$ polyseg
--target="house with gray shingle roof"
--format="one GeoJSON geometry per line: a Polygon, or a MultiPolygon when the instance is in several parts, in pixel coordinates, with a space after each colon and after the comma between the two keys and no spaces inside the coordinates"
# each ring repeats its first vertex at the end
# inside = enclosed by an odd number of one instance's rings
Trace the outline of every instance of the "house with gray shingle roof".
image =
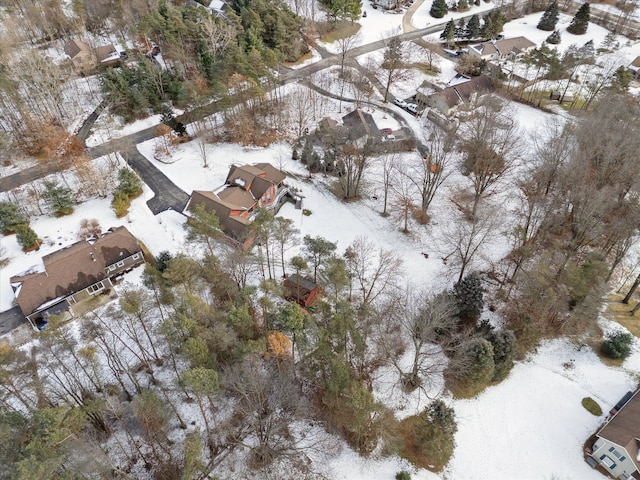
{"type": "Polygon", "coordinates": [[[494,41],[489,41],[474,45],[470,45],[468,50],[470,55],[489,61],[494,60],[504,60],[508,58],[517,58],[530,51],[536,48],[536,44],[521,35],[520,37],[511,38],[494,41]]]}

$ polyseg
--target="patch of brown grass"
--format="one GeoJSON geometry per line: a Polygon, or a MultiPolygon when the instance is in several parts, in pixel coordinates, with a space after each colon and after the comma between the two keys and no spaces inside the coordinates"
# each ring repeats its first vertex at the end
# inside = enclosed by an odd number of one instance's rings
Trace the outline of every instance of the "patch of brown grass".
{"type": "Polygon", "coordinates": [[[360,30],[360,24],[355,22],[345,21],[339,21],[335,22],[323,22],[317,24],[317,30],[320,35],[320,41],[327,43],[331,43],[335,41],[355,35],[360,30]]]}
{"type": "Polygon", "coordinates": [[[284,66],[287,67],[292,67],[300,64],[307,60],[312,58],[314,54],[310,51],[303,55],[294,62],[284,62],[284,66]]]}

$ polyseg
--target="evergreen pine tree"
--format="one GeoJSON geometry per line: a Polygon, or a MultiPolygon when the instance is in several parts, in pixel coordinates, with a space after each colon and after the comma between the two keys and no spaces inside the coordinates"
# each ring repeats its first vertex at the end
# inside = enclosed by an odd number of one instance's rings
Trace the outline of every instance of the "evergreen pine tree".
{"type": "Polygon", "coordinates": [[[580,8],[575,15],[567,29],[568,32],[575,35],[581,35],[586,33],[590,19],[590,7],[589,3],[584,3],[580,8]]]}
{"type": "Polygon", "coordinates": [[[458,38],[463,38],[465,37],[466,27],[466,23],[464,18],[460,18],[460,19],[455,30],[455,37],[458,38]]]}
{"type": "Polygon", "coordinates": [[[140,195],[143,191],[141,179],[134,171],[126,167],[122,167],[118,173],[119,183],[116,189],[131,198],[134,198],[140,195]]]}
{"type": "Polygon", "coordinates": [[[435,18],[443,18],[448,12],[448,8],[446,0],[434,0],[434,1],[430,10],[430,15],[435,18]]]}
{"type": "Polygon", "coordinates": [[[492,381],[500,381],[507,377],[513,366],[513,360],[516,354],[517,344],[515,335],[512,331],[500,329],[496,331],[491,331],[486,337],[493,347],[493,356],[495,368],[492,381]]]}
{"type": "Polygon", "coordinates": [[[613,80],[612,85],[613,89],[620,92],[624,92],[628,91],[632,77],[632,76],[629,70],[623,66],[620,66],[616,71],[613,80]]]}
{"type": "Polygon", "coordinates": [[[71,214],[73,211],[73,206],[75,202],[71,189],[56,182],[57,181],[43,181],[44,189],[43,197],[47,205],[57,217],[71,214]]]}
{"type": "Polygon", "coordinates": [[[481,29],[480,26],[480,20],[477,14],[474,14],[470,19],[466,26],[465,33],[465,38],[469,39],[469,40],[477,38],[480,36],[481,29]]]}
{"type": "Polygon", "coordinates": [[[21,224],[16,227],[16,238],[18,243],[24,250],[28,250],[38,245],[39,241],[38,237],[34,230],[27,224],[21,224]]]}
{"type": "Polygon", "coordinates": [[[0,202],[0,231],[5,235],[16,231],[17,226],[30,223],[25,214],[21,212],[18,206],[9,202],[0,202]]]}
{"type": "Polygon", "coordinates": [[[483,292],[481,281],[477,273],[474,272],[467,275],[462,280],[454,286],[453,293],[457,310],[457,314],[463,322],[476,322],[479,318],[484,305],[483,292]]]}
{"type": "Polygon", "coordinates": [[[494,35],[494,28],[492,18],[488,15],[484,20],[480,33],[480,36],[484,39],[489,39],[493,37],[494,35]]]}
{"type": "Polygon", "coordinates": [[[556,45],[560,43],[561,41],[561,36],[559,30],[555,30],[545,41],[547,42],[545,43],[556,45]]]}
{"type": "Polygon", "coordinates": [[[470,366],[469,371],[465,373],[467,384],[478,387],[483,387],[494,377],[495,373],[494,352],[492,344],[488,340],[479,338],[469,342],[465,354],[471,360],[467,363],[470,366]]]}
{"type": "Polygon", "coordinates": [[[431,464],[436,468],[441,468],[448,463],[450,458],[453,453],[455,444],[454,437],[457,430],[457,426],[453,408],[449,407],[441,400],[434,400],[425,410],[418,415],[419,422],[415,425],[414,436],[416,449],[423,452],[428,457],[431,464]]]}
{"type": "Polygon", "coordinates": [[[558,7],[557,2],[553,1],[547,8],[543,14],[537,26],[538,29],[545,31],[554,31],[559,18],[558,7]]]}
{"type": "Polygon", "coordinates": [[[300,154],[300,161],[304,164],[308,166],[311,164],[314,151],[310,140],[307,138],[305,141],[304,146],[300,154]]]}
{"type": "Polygon", "coordinates": [[[451,19],[446,25],[444,30],[443,31],[440,36],[440,39],[445,41],[448,43],[452,42],[454,40],[456,31],[456,27],[454,21],[451,19]]]}

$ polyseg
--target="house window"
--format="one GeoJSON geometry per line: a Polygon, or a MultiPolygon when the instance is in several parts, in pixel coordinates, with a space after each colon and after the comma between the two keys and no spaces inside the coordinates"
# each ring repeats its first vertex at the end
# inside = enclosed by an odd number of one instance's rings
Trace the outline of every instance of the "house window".
{"type": "Polygon", "coordinates": [[[110,271],[114,271],[116,270],[116,266],[114,265],[110,265],[108,268],[109,271],[112,272],[110,271]]]}
{"type": "Polygon", "coordinates": [[[616,450],[615,447],[611,447],[609,450],[613,455],[621,461],[623,461],[626,457],[621,453],[616,450]]]}
{"type": "Polygon", "coordinates": [[[135,253],[132,258],[134,259],[132,260],[136,260],[140,258],[140,254],[139,253],[135,253]]]}
{"type": "Polygon", "coordinates": [[[602,464],[606,466],[611,469],[615,468],[616,464],[615,463],[610,457],[606,455],[602,455],[600,458],[602,464]]]}
{"type": "Polygon", "coordinates": [[[102,281],[88,287],[87,290],[90,293],[88,294],[92,294],[92,295],[104,289],[104,285],[102,281]]]}
{"type": "Polygon", "coordinates": [[[121,261],[117,262],[116,266],[119,268],[124,266],[124,261],[121,261]]]}

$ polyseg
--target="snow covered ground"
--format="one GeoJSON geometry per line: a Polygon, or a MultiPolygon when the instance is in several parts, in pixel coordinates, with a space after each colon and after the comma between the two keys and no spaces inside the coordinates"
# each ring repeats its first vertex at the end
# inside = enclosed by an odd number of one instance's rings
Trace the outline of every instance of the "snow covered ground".
{"type": "MultiPolygon", "coordinates": [[[[440,476],[424,470],[415,470],[398,458],[362,458],[345,446],[336,454],[314,453],[314,460],[329,478],[339,480],[391,480],[401,468],[411,471],[414,479],[508,480],[517,479],[597,480],[604,477],[587,467],[582,455],[582,444],[605,418],[592,416],[580,404],[582,397],[591,396],[607,412],[635,383],[640,370],[640,351],[636,342],[633,355],[620,367],[605,366],[588,347],[581,347],[564,338],[545,342],[524,361],[518,363],[505,381],[468,400],[444,399],[455,408],[458,425],[455,454],[446,470],[440,476]]],[[[269,162],[289,173],[291,185],[301,189],[305,207],[313,213],[307,217],[287,203],[279,214],[295,221],[302,234],[319,235],[337,243],[341,252],[358,236],[365,236],[380,247],[397,251],[403,258],[405,276],[411,284],[428,285],[436,291],[450,285],[450,273],[437,254],[425,259],[421,252],[437,252],[439,247],[434,243],[438,230],[449,222],[453,212],[445,198],[434,203],[432,224],[426,227],[415,227],[414,235],[402,235],[391,217],[381,217],[381,198],[374,198],[376,164],[368,179],[366,199],[346,204],[330,192],[331,179],[317,176],[310,180],[300,162],[291,161],[291,147],[280,143],[268,148],[246,148],[235,145],[211,145],[208,169],[204,168],[195,142],[175,147],[171,165],[153,161],[154,140],[137,147],[183,190],[214,189],[223,183],[230,164],[269,162]]],[[[13,300],[8,278],[40,262],[40,257],[74,242],[81,219],[98,218],[103,229],[124,224],[156,255],[163,250],[180,251],[184,245],[183,216],[175,212],[167,212],[154,217],[144,203],[154,194],[146,188],[144,195],[134,201],[128,216],[117,220],[110,207],[110,199],[94,199],[78,205],[72,215],[56,219],[46,216],[32,219],[32,228],[46,241],[38,252],[22,253],[14,236],[2,237],[0,242],[8,251],[11,261],[0,273],[0,311],[9,308],[13,300]]],[[[375,395],[388,406],[400,407],[399,418],[416,413],[425,407],[427,399],[417,394],[405,396],[388,387],[394,382],[393,371],[386,371],[376,381],[375,395]]],[[[402,15],[381,13],[365,2],[366,18],[362,19],[361,44],[377,40],[384,31],[400,28],[402,15]]],[[[160,123],[157,116],[124,127],[102,115],[88,146],[160,123]]],[[[531,136],[550,119],[549,115],[525,106],[512,103],[511,108],[523,131],[531,136]]],[[[539,44],[549,34],[535,29],[540,13],[505,25],[506,36],[524,36],[539,44]]],[[[587,35],[574,38],[563,30],[561,48],[593,39],[597,49],[607,32],[591,24],[587,35]]],[[[619,54],[631,59],[640,54],[640,44],[620,39],[619,54]]],[[[427,15],[431,2],[427,0],[417,11],[413,24],[421,28],[434,20],[427,15]]],[[[453,63],[443,59],[440,63],[441,73],[437,80],[446,83],[453,75],[453,63]]],[[[489,252],[495,260],[504,252],[505,244],[503,239],[496,241],[489,252]]],[[[396,122],[375,112],[380,127],[398,128],[396,122]]],[[[424,131],[423,120],[407,116],[407,123],[417,131],[424,131]]],[[[398,96],[410,91],[413,83],[396,85],[398,96]]],[[[463,182],[464,178],[458,175],[450,178],[452,184],[463,182]]],[[[568,17],[562,16],[561,28],[566,27],[568,17]]],[[[400,159],[411,162],[411,153],[400,159]]],[[[602,319],[605,330],[612,324],[602,319]]],[[[494,4],[483,4],[480,8],[492,8],[494,4]]]]}

